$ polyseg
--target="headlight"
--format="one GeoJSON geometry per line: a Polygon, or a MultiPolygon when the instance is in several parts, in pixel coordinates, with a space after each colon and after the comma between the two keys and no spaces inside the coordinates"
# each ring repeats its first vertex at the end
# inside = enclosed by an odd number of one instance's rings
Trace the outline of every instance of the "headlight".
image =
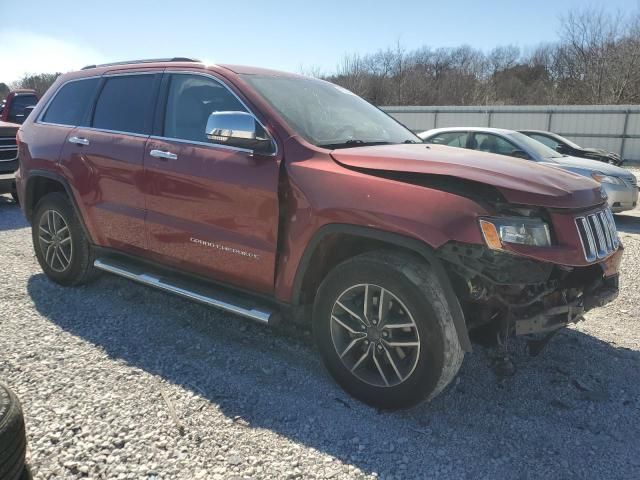
{"type": "Polygon", "coordinates": [[[624,182],[620,178],[613,176],[609,176],[604,174],[600,172],[592,172],[591,177],[592,175],[592,178],[600,183],[604,183],[624,185],[624,182]]]}
{"type": "Polygon", "coordinates": [[[491,249],[502,249],[504,243],[520,244],[541,247],[547,247],[551,245],[550,229],[548,225],[540,219],[532,218],[505,217],[501,218],[482,218],[479,220],[481,229],[486,243],[491,249]]]}

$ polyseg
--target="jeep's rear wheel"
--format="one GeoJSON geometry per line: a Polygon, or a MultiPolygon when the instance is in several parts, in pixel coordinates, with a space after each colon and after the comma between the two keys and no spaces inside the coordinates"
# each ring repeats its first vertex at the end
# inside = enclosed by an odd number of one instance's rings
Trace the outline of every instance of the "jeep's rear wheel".
{"type": "Polygon", "coordinates": [[[60,193],[50,193],[43,197],[37,204],[32,223],[32,239],[37,259],[45,274],[56,283],[67,286],[82,284],[88,281],[95,276],[97,272],[93,266],[93,261],[91,247],[78,220],[71,204],[66,196],[60,193]]]}
{"type": "Polygon", "coordinates": [[[443,290],[436,277],[427,264],[409,255],[384,252],[375,252],[358,256],[335,267],[320,285],[314,308],[314,336],[328,370],[340,385],[357,399],[374,406],[384,408],[405,408],[438,394],[455,376],[462,362],[463,354],[443,290]]]}

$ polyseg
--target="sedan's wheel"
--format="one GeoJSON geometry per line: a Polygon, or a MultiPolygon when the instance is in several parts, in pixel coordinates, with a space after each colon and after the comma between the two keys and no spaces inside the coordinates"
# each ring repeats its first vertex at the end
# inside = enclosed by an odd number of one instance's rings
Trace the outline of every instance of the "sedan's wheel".
{"type": "Polygon", "coordinates": [[[75,285],[83,283],[91,279],[96,273],[93,264],[92,250],[82,227],[69,200],[65,195],[56,192],[48,194],[38,202],[32,221],[32,238],[36,256],[42,269],[49,278],[62,285],[75,285]]]}
{"type": "Polygon", "coordinates": [[[322,282],[315,300],[313,323],[316,342],[329,371],[339,384],[353,396],[366,403],[383,408],[401,408],[411,406],[440,392],[455,376],[461,364],[463,356],[446,298],[436,276],[427,264],[410,255],[385,252],[372,252],[350,259],[334,268],[322,282]]]}
{"type": "Polygon", "coordinates": [[[348,288],[337,299],[331,312],[331,335],[334,347],[344,365],[360,380],[371,385],[381,387],[392,387],[405,381],[413,372],[418,362],[420,350],[420,338],[416,324],[408,308],[391,292],[380,286],[371,284],[363,284],[348,288]]]}

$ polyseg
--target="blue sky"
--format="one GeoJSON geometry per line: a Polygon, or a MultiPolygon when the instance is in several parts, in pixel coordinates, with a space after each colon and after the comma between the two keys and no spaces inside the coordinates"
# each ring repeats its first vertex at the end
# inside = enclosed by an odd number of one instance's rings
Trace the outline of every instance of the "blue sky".
{"type": "MultiPolygon", "coordinates": [[[[80,68],[85,64],[150,57],[191,56],[213,63],[240,63],[298,72],[318,67],[323,73],[332,73],[343,54],[372,52],[399,43],[408,50],[425,45],[435,47],[467,44],[487,51],[497,45],[513,44],[525,48],[556,39],[561,15],[587,4],[579,0],[543,0],[531,1],[483,0],[432,1],[288,0],[279,1],[189,0],[166,2],[112,0],[103,2],[68,0],[32,0],[19,2],[0,0],[0,15],[3,19],[0,34],[0,81],[12,81],[27,72],[64,71],[80,68]]],[[[613,10],[631,11],[640,8],[640,0],[609,0],[588,5],[613,10]]]]}

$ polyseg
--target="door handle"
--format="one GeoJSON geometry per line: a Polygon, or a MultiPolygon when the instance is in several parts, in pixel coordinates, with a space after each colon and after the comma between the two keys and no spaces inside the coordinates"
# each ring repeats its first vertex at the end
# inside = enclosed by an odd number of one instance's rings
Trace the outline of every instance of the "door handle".
{"type": "Polygon", "coordinates": [[[167,160],[177,160],[178,156],[175,154],[168,151],[163,151],[154,149],[149,152],[152,157],[167,160]]]}
{"type": "Polygon", "coordinates": [[[75,136],[71,136],[68,140],[70,143],[78,145],[82,145],[86,146],[90,144],[89,140],[85,138],[75,136]]]}

